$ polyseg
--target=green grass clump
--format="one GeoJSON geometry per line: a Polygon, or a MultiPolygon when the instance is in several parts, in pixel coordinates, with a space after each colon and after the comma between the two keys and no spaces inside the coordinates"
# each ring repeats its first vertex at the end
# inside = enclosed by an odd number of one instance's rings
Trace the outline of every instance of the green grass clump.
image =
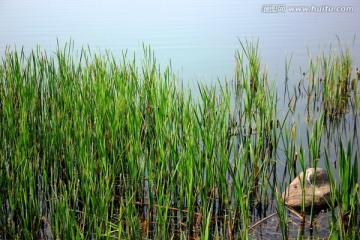
{"type": "MultiPolygon", "coordinates": [[[[267,68],[262,66],[258,42],[240,42],[241,47],[235,54],[235,86],[227,83],[214,86],[199,85],[199,95],[195,101],[190,90],[180,88],[170,67],[160,68],[150,48],[144,46],[143,60],[130,59],[125,52],[121,59],[117,59],[109,52],[94,54],[87,47],[76,52],[73,43],[58,48],[54,54],[49,55],[38,47],[28,54],[21,50],[7,49],[0,65],[0,208],[0,239],[172,239],[245,239],[256,235],[253,223],[265,216],[273,202],[281,234],[286,238],[291,232],[287,225],[290,217],[280,194],[288,183],[278,177],[278,166],[295,175],[298,153],[302,169],[306,169],[306,163],[316,166],[324,158],[323,117],[311,129],[307,128],[307,144],[299,143],[296,132],[299,123],[287,117],[296,109],[288,109],[282,117],[278,113],[278,96],[274,85],[268,85],[267,68]],[[307,146],[308,158],[303,146],[307,146]]],[[[358,203],[358,176],[353,158],[358,159],[351,146],[340,151],[339,181],[334,177],[332,184],[333,194],[332,207],[339,206],[339,216],[332,212],[331,230],[338,235],[345,236],[354,234],[357,224],[355,207],[358,203]],[[335,225],[338,219],[347,219],[348,225],[335,225]]],[[[328,163],[328,172],[333,171],[328,163]]]]}
{"type": "Polygon", "coordinates": [[[183,90],[177,87],[175,79],[169,67],[161,71],[150,49],[144,46],[145,55],[140,68],[137,60],[127,61],[126,53],[119,62],[108,51],[104,54],[94,54],[85,49],[75,53],[72,43],[62,48],[58,48],[54,56],[48,56],[39,47],[26,56],[23,50],[6,51],[0,67],[1,90],[0,94],[1,148],[1,200],[0,235],[6,238],[42,238],[46,236],[54,238],[154,238],[161,239],[182,236],[228,236],[247,228],[237,226],[235,216],[242,211],[248,211],[248,205],[240,209],[231,201],[242,202],[243,197],[249,198],[244,177],[243,154],[235,159],[231,154],[234,144],[229,132],[230,95],[227,88],[221,88],[219,93],[215,88],[200,87],[200,102],[194,102],[189,94],[184,94],[183,90]],[[214,216],[228,216],[230,213],[233,217],[223,219],[221,225],[214,225],[214,216]],[[231,227],[234,232],[223,231],[231,227]]]}
{"type": "Polygon", "coordinates": [[[332,46],[330,46],[329,53],[318,56],[314,59],[309,55],[309,62],[307,76],[306,74],[308,80],[306,92],[308,96],[308,108],[311,100],[315,102],[320,101],[325,115],[331,119],[341,116],[351,111],[356,114],[358,110],[358,91],[357,76],[353,77],[354,72],[353,65],[353,59],[349,45],[343,47],[338,38],[339,46],[339,50],[333,50],[332,46]]]}
{"type": "MultiPolygon", "coordinates": [[[[338,159],[339,161],[339,180],[335,181],[332,174],[330,175],[331,197],[331,206],[337,206],[337,209],[332,209],[332,229],[339,238],[345,239],[348,237],[355,239],[359,231],[352,227],[357,225],[358,217],[358,209],[360,205],[358,175],[358,153],[357,149],[353,149],[350,140],[346,146],[341,139],[339,139],[340,147],[338,159]]],[[[327,169],[330,174],[331,173],[329,157],[327,151],[326,154],[327,169]]]]}

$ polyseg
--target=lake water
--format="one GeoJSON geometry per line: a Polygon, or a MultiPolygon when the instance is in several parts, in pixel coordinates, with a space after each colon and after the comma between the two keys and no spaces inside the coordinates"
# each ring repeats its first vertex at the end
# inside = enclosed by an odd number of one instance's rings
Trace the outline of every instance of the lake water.
{"type": "MultiPolygon", "coordinates": [[[[123,51],[128,50],[130,58],[134,52],[141,57],[143,44],[151,46],[160,65],[165,67],[171,61],[173,71],[196,91],[198,81],[206,84],[211,82],[229,80],[233,78],[235,63],[235,51],[240,48],[239,40],[258,40],[261,51],[262,63],[267,65],[270,79],[275,80],[279,89],[283,89],[285,77],[285,58],[291,58],[289,77],[291,83],[297,84],[308,67],[308,50],[314,57],[331,46],[338,49],[338,37],[343,45],[348,44],[353,54],[354,66],[360,66],[360,29],[358,25],[360,13],[360,1],[350,0],[341,1],[327,0],[294,0],[290,1],[278,0],[274,1],[262,0],[245,1],[239,0],[201,0],[197,1],[185,0],[124,0],[120,1],[110,0],[103,1],[97,0],[56,0],[52,1],[40,0],[25,1],[17,0],[0,0],[0,58],[4,56],[5,48],[24,48],[26,52],[39,45],[48,52],[56,51],[58,40],[61,46],[73,39],[76,48],[89,45],[93,51],[103,51],[108,48],[115,56],[120,57],[123,51]],[[295,6],[303,9],[303,11],[293,12],[295,6]]],[[[348,132],[357,124],[349,119],[348,132]]],[[[305,136],[306,125],[304,124],[299,127],[305,136]]],[[[356,135],[360,135],[358,128],[356,135]]]]}
{"type": "MultiPolygon", "coordinates": [[[[284,80],[284,59],[292,54],[292,69],[297,79],[300,67],[306,70],[307,62],[307,47],[315,55],[331,44],[337,48],[337,34],[343,43],[351,44],[355,35],[360,37],[360,30],[357,25],[360,13],[360,2],[351,0],[342,1],[326,0],[301,0],[289,1],[279,0],[270,2],[266,0],[243,1],[235,0],[202,0],[198,1],[184,0],[124,0],[120,1],[110,0],[103,1],[95,0],[79,1],[61,0],[52,1],[40,0],[27,1],[23,0],[1,0],[0,5],[0,56],[3,56],[6,46],[17,47],[25,46],[25,50],[29,50],[38,44],[43,48],[51,51],[56,49],[58,39],[61,44],[73,39],[77,48],[87,44],[93,49],[109,49],[119,57],[122,51],[141,52],[143,43],[151,46],[160,64],[165,66],[171,61],[174,72],[186,81],[213,81],[217,79],[232,79],[234,68],[234,53],[240,46],[238,39],[259,40],[263,63],[268,65],[270,76],[280,82],[284,80]],[[309,7],[318,7],[310,12],[292,12],[292,6],[309,7]],[[329,12],[328,8],[349,6],[353,8],[343,12],[329,12]]],[[[360,38],[353,47],[354,53],[360,53],[360,38]]],[[[360,65],[359,58],[354,54],[356,65],[360,65]]]]}

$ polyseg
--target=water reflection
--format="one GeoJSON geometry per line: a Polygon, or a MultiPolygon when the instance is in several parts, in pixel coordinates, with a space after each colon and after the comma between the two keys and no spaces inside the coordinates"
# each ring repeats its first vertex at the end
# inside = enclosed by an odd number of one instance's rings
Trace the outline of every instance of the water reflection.
{"type": "MultiPolygon", "coordinates": [[[[281,115],[285,120],[281,120],[280,131],[288,131],[288,137],[281,137],[276,155],[262,155],[259,159],[276,158],[277,162],[273,166],[277,171],[267,173],[269,186],[270,192],[274,193],[276,186],[284,188],[288,179],[294,178],[303,166],[308,167],[317,166],[326,168],[328,157],[330,160],[330,170],[335,182],[341,181],[339,174],[339,158],[342,150],[341,146],[349,143],[352,150],[349,157],[350,164],[357,160],[357,150],[360,146],[358,138],[359,134],[358,123],[359,103],[359,90],[357,82],[357,72],[354,73],[352,65],[344,65],[339,69],[335,69],[336,79],[345,79],[346,83],[339,82],[342,86],[333,85],[331,90],[326,84],[330,84],[329,77],[321,65],[328,57],[324,54],[316,57],[314,61],[310,61],[308,71],[299,74],[299,81],[291,86],[288,76],[285,76],[284,91],[277,92],[283,97],[278,103],[281,115]],[[341,99],[338,105],[333,105],[329,112],[330,104],[327,91],[333,91],[337,94],[341,93],[337,99],[341,99]],[[276,176],[280,176],[282,185],[277,184],[276,176]],[[339,75],[344,68],[348,69],[343,76],[339,75]]],[[[288,215],[289,226],[288,231],[289,236],[318,237],[329,237],[329,227],[325,219],[334,213],[322,211],[308,215],[300,221],[292,214],[288,215]]],[[[255,187],[257,193],[253,195],[251,213],[253,218],[252,234],[258,238],[267,238],[272,231],[279,232],[273,225],[266,224],[269,220],[267,216],[275,217],[271,215],[277,211],[277,204],[271,205],[266,199],[261,197],[263,187],[255,187]]],[[[341,50],[341,45],[339,51],[342,57],[347,50],[341,50]]],[[[257,110],[253,111],[254,120],[253,124],[257,121],[255,115],[257,110]]],[[[257,165],[251,165],[250,169],[255,170],[257,165]]],[[[245,86],[237,85],[234,87],[240,89],[245,86]]],[[[246,106],[239,106],[238,110],[246,108],[246,106]]],[[[256,131],[254,138],[262,132],[256,131]]],[[[243,145],[247,139],[244,134],[243,145]]],[[[241,95],[238,99],[243,99],[245,95],[241,95]]],[[[349,55],[349,62],[354,63],[349,55]]],[[[250,94],[246,92],[245,99],[250,94]]],[[[332,211],[340,212],[338,208],[332,211]]],[[[257,140],[252,143],[256,146],[257,140]]],[[[271,224],[279,219],[277,217],[271,224]]],[[[336,58],[335,54],[330,56],[336,58]]]]}
{"type": "MultiPolygon", "coordinates": [[[[351,100],[340,107],[341,114],[324,114],[321,136],[312,136],[316,129],[324,104],[321,98],[324,89],[313,84],[321,85],[325,80],[314,75],[308,62],[310,55],[329,48],[329,42],[337,42],[334,34],[338,34],[345,43],[351,42],[355,31],[353,24],[357,20],[359,14],[271,14],[260,12],[265,1],[253,1],[245,5],[240,1],[212,1],[106,1],[106,4],[95,1],[63,1],[50,4],[46,1],[34,1],[27,3],[20,1],[0,1],[0,56],[7,46],[24,46],[25,53],[38,44],[50,52],[56,48],[56,38],[62,44],[72,38],[80,47],[88,44],[101,52],[106,48],[115,54],[121,55],[122,50],[127,49],[131,52],[142,52],[142,43],[149,44],[154,48],[159,64],[166,65],[171,60],[173,70],[178,73],[180,79],[187,81],[194,92],[198,90],[197,82],[208,83],[219,78],[221,83],[226,79],[233,80],[237,83],[233,90],[235,94],[234,109],[238,114],[234,117],[229,136],[235,138],[234,143],[237,147],[232,156],[246,152],[248,165],[245,174],[249,176],[256,176],[251,190],[250,222],[255,223],[273,215],[253,230],[253,236],[262,237],[280,236],[279,221],[273,214],[278,206],[274,200],[277,187],[284,188],[289,179],[296,176],[300,169],[300,158],[305,159],[305,165],[313,165],[317,162],[320,166],[325,167],[325,155],[323,151],[310,151],[310,144],[325,146],[333,167],[334,178],[338,179],[338,157],[340,153],[340,142],[350,140],[354,149],[359,149],[358,108],[356,81],[351,81],[351,100]],[[278,103],[278,108],[264,111],[280,115],[261,115],[262,110],[258,108],[260,101],[250,106],[245,114],[241,111],[247,107],[239,101],[252,94],[236,94],[243,86],[234,80],[234,52],[239,48],[238,37],[253,40],[259,39],[260,57],[264,65],[255,66],[262,73],[260,81],[247,87],[252,91],[270,88],[275,81],[277,95],[265,98],[270,103],[278,103]],[[286,131],[288,136],[278,137],[279,131],[286,131]],[[290,53],[290,58],[286,60],[286,53],[290,53]],[[260,173],[267,178],[257,177],[260,173]],[[282,147],[276,148],[276,143],[282,147]],[[247,113],[248,119],[244,120],[247,113]]],[[[211,220],[212,232],[223,231],[228,227],[226,221],[229,214],[234,220],[234,226],[242,226],[239,211],[227,212],[226,201],[216,194],[216,189],[210,189],[208,195],[215,203],[211,213],[217,217],[211,220]]],[[[289,213],[289,236],[297,236],[300,225],[300,236],[329,236],[328,228],[324,225],[326,213],[319,213],[311,227],[308,219],[301,223],[293,213],[289,213]]],[[[141,219],[141,228],[151,239],[154,235],[154,225],[150,222],[157,216],[151,215],[157,211],[155,206],[148,206],[144,199],[148,197],[149,188],[145,180],[143,195],[135,196],[142,201],[135,207],[141,219]]],[[[199,235],[200,220],[197,214],[192,226],[187,226],[188,214],[177,209],[170,209],[169,213],[173,233],[185,232],[192,236],[199,235]]],[[[223,236],[236,236],[237,228],[233,228],[223,236]]],[[[120,196],[123,189],[119,180],[116,196],[120,196]]],[[[81,198],[76,201],[77,210],[82,211],[81,198]]],[[[359,44],[354,44],[352,52],[359,52],[359,44]]],[[[310,1],[301,1],[301,4],[314,4],[310,1]]],[[[200,212],[196,201],[195,212],[200,212]]],[[[179,199],[186,206],[186,200],[179,199]]],[[[249,75],[253,79],[257,76],[249,75]]],[[[250,102],[256,98],[249,98],[250,102]]]]}

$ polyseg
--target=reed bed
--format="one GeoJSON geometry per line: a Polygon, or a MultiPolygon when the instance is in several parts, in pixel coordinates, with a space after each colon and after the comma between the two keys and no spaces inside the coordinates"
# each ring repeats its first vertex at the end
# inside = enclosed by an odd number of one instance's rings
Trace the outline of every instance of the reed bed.
{"type": "MultiPolygon", "coordinates": [[[[305,87],[308,98],[308,109],[312,105],[314,108],[319,106],[316,102],[320,102],[322,110],[328,119],[333,120],[342,115],[351,112],[355,115],[357,114],[359,106],[358,101],[358,77],[354,66],[353,65],[353,58],[351,52],[351,46],[347,45],[343,46],[338,37],[338,49],[334,49],[331,44],[327,53],[324,52],[320,55],[313,58],[309,52],[309,59],[308,70],[306,74],[307,82],[305,87]]],[[[353,46],[356,39],[354,37],[353,46]]]]}
{"type": "MultiPolygon", "coordinates": [[[[288,226],[290,216],[280,194],[288,182],[277,170],[285,165],[291,174],[297,171],[297,155],[302,169],[321,161],[327,162],[328,172],[335,174],[322,140],[324,116],[307,130],[308,155],[297,139],[296,126],[290,107],[283,115],[279,114],[276,86],[268,83],[266,67],[262,66],[258,42],[240,42],[241,46],[235,55],[235,77],[234,86],[228,83],[215,86],[199,86],[199,101],[194,100],[189,90],[180,87],[169,66],[161,70],[151,49],[144,46],[144,59],[129,59],[126,52],[119,61],[109,52],[94,54],[87,47],[75,52],[73,43],[67,44],[50,55],[38,47],[28,54],[21,50],[7,49],[0,65],[0,134],[0,194],[0,239],[234,239],[257,238],[254,223],[266,217],[271,205],[275,205],[274,216],[284,239],[291,235],[288,226]]],[[[346,150],[342,147],[340,153],[340,179],[332,178],[333,199],[328,231],[344,238],[358,234],[357,208],[359,204],[357,164],[357,152],[350,143],[346,150]],[[346,219],[338,224],[339,219],[346,219]]]]}

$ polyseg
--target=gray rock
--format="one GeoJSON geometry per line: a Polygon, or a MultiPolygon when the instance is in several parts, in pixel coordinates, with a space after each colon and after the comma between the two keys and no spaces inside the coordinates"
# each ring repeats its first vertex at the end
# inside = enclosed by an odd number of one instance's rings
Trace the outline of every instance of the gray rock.
{"type": "Polygon", "coordinates": [[[315,173],[315,168],[307,168],[304,180],[304,172],[302,172],[291,182],[289,186],[282,195],[285,204],[291,207],[296,208],[301,208],[303,199],[302,197],[304,192],[304,207],[307,208],[311,207],[312,202],[314,207],[314,208],[318,208],[327,207],[330,201],[330,188],[329,179],[327,173],[324,169],[320,168],[316,168],[316,176],[315,173]],[[304,191],[302,191],[303,185],[304,187],[304,191]]]}

